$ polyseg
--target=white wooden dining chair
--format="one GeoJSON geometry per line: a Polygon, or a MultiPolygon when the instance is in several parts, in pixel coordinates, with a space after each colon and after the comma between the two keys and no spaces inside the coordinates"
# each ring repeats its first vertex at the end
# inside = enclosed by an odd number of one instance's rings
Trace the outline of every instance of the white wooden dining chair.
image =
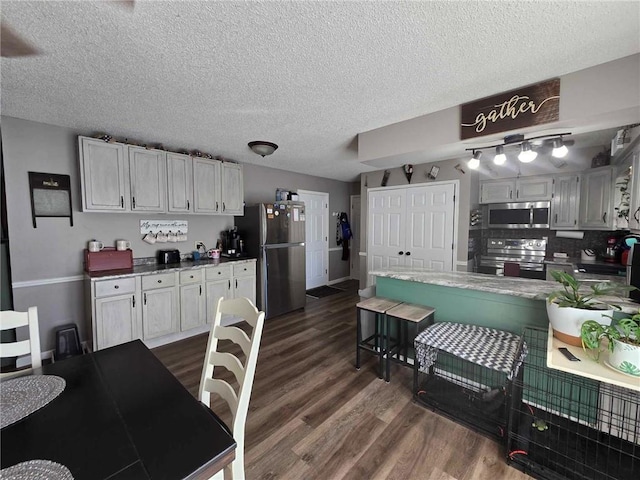
{"type": "Polygon", "coordinates": [[[225,480],[241,480],[245,479],[244,468],[244,441],[245,425],[264,322],[265,312],[259,311],[247,298],[239,298],[227,300],[220,298],[216,306],[214,321],[209,336],[199,390],[199,400],[210,408],[211,394],[216,394],[226,401],[233,416],[232,435],[237,444],[235,459],[232,463],[230,468],[225,469],[224,476],[225,480]],[[241,329],[236,326],[221,326],[222,314],[229,314],[243,319],[253,328],[250,337],[241,329]],[[244,354],[245,358],[244,365],[238,357],[230,353],[217,351],[219,340],[229,340],[239,346],[244,354]],[[219,366],[223,367],[233,373],[239,386],[237,391],[227,382],[218,378],[214,378],[214,369],[219,366]]]}
{"type": "MultiPolygon", "coordinates": [[[[17,357],[30,354],[31,358],[31,368],[37,368],[41,367],[41,355],[37,306],[29,308],[27,312],[9,311],[0,311],[0,331],[24,327],[28,327],[29,337],[27,340],[3,343],[0,343],[0,358],[6,358],[17,357]]],[[[11,372],[0,373],[0,377],[5,378],[25,373],[25,369],[11,372]]]]}

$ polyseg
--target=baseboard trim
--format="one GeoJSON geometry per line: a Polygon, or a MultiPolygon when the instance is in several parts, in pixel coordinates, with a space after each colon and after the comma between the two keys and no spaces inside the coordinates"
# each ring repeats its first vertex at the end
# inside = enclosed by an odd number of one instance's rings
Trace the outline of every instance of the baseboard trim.
{"type": "Polygon", "coordinates": [[[337,279],[332,280],[327,283],[327,285],[331,285],[343,282],[349,280],[351,280],[351,277],[349,276],[345,277],[344,277],[337,279]]]}

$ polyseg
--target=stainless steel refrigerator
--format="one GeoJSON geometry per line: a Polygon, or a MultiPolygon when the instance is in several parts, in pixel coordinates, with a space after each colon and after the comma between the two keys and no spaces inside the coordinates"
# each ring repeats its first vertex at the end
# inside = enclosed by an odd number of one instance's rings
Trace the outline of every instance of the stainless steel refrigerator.
{"type": "Polygon", "coordinates": [[[245,207],[244,217],[235,217],[235,224],[244,243],[247,255],[257,257],[257,307],[265,312],[265,317],[269,318],[304,307],[306,300],[305,224],[305,207],[303,202],[282,201],[274,203],[266,203],[245,207]]]}

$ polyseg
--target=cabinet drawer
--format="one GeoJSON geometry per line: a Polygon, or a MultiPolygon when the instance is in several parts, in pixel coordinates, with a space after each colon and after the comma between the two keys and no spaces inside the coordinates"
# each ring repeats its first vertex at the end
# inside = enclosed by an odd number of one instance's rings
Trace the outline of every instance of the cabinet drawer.
{"type": "Polygon", "coordinates": [[[192,270],[183,271],[179,272],[179,276],[180,284],[182,285],[186,284],[199,283],[202,281],[202,269],[190,269],[192,270]]]}
{"type": "Polygon", "coordinates": [[[135,277],[123,278],[111,280],[97,281],[95,285],[95,294],[96,298],[108,296],[129,294],[135,292],[135,277]]]}
{"type": "Polygon", "coordinates": [[[176,277],[174,273],[168,273],[164,274],[147,275],[142,277],[142,289],[147,290],[168,287],[175,286],[176,282],[176,277]]]}
{"type": "Polygon", "coordinates": [[[207,267],[205,277],[207,281],[223,279],[230,278],[231,276],[231,265],[220,265],[213,267],[207,267]]]}
{"type": "Polygon", "coordinates": [[[233,264],[233,277],[247,276],[251,276],[256,274],[256,267],[255,263],[243,263],[239,264],[233,264]]]}

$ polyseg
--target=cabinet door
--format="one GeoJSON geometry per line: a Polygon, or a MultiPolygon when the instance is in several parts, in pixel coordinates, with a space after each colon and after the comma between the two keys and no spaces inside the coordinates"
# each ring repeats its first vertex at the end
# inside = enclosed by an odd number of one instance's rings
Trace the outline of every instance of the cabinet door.
{"type": "Polygon", "coordinates": [[[206,321],[205,316],[205,297],[201,283],[186,285],[180,287],[180,329],[183,331],[203,325],[206,321]]]}
{"type": "Polygon", "coordinates": [[[516,181],[516,191],[515,198],[520,201],[535,201],[550,200],[552,197],[553,177],[534,177],[530,178],[521,178],[516,181]]]}
{"type": "Polygon", "coordinates": [[[255,306],[256,300],[256,276],[244,276],[234,278],[233,283],[233,298],[247,297],[255,306]]]}
{"type": "Polygon", "coordinates": [[[553,182],[553,196],[551,204],[551,216],[550,229],[578,229],[579,187],[579,175],[565,175],[556,177],[553,182]]]}
{"type": "Polygon", "coordinates": [[[234,215],[243,215],[244,211],[243,177],[241,165],[232,163],[222,162],[222,213],[234,215]]]}
{"type": "Polygon", "coordinates": [[[632,165],[632,170],[631,179],[629,187],[630,197],[629,224],[629,228],[637,232],[640,230],[640,152],[634,154],[632,165]]]}
{"type": "Polygon", "coordinates": [[[500,181],[490,181],[482,182],[480,186],[480,203],[500,203],[512,201],[515,199],[515,180],[502,180],[500,181]]]}
{"type": "Polygon", "coordinates": [[[613,226],[612,192],[613,172],[611,167],[606,167],[602,169],[596,169],[582,174],[582,181],[580,195],[580,228],[586,229],[605,230],[611,230],[613,226]]]}
{"type": "Polygon", "coordinates": [[[136,299],[135,294],[129,294],[97,299],[95,301],[95,311],[96,345],[93,347],[98,350],[131,341],[140,337],[137,326],[137,318],[136,299]]]}
{"type": "Polygon", "coordinates": [[[199,213],[212,214],[221,213],[222,206],[221,201],[220,177],[221,173],[221,162],[214,160],[198,158],[193,158],[193,175],[194,197],[194,213],[199,213]]]}
{"type": "Polygon", "coordinates": [[[178,330],[178,303],[176,287],[168,287],[143,292],[143,305],[142,309],[144,337],[145,340],[177,332],[178,330]]]}
{"type": "Polygon", "coordinates": [[[129,192],[125,158],[125,145],[118,143],[111,143],[85,137],[79,137],[79,149],[81,173],[82,205],[84,211],[129,211],[129,192]]]}
{"type": "Polygon", "coordinates": [[[166,181],[165,152],[158,150],[149,150],[142,147],[128,146],[129,160],[129,165],[131,192],[131,211],[158,212],[166,212],[166,181]]]}
{"type": "Polygon", "coordinates": [[[232,298],[232,279],[221,280],[206,282],[206,319],[207,323],[212,323],[214,319],[215,307],[219,299],[223,297],[226,299],[232,298]]]}
{"type": "Polygon", "coordinates": [[[168,191],[168,212],[190,213],[192,211],[193,191],[192,158],[188,155],[172,153],[167,153],[167,169],[168,191]]]}

